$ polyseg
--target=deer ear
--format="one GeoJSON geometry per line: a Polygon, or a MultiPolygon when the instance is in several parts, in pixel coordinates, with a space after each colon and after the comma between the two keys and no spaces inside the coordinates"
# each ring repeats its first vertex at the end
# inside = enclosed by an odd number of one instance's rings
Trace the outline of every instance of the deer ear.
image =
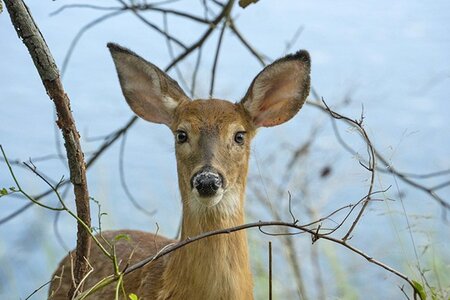
{"type": "Polygon", "coordinates": [[[139,117],[151,122],[164,124],[171,126],[175,109],[183,102],[190,100],[181,89],[176,81],[171,78],[164,72],[154,65],[148,62],[136,54],[129,50],[116,44],[108,43],[107,45],[113,58],[124,97],[131,108],[139,117]]]}
{"type": "Polygon", "coordinates": [[[287,56],[276,61],[262,70],[254,79],[241,103],[252,118],[253,124],[257,127],[268,127],[278,125],[291,119],[300,109],[304,103],[309,93],[310,85],[310,69],[311,65],[309,53],[305,50],[301,50],[294,54],[287,56]]]}

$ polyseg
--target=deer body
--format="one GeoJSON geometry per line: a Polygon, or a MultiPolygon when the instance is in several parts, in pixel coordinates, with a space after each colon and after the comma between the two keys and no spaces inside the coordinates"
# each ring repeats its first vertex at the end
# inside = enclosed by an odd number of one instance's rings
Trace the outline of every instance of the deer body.
{"type": "MultiPolygon", "coordinates": [[[[179,186],[183,210],[181,241],[208,231],[233,227],[244,223],[244,209],[245,191],[251,140],[254,136],[257,128],[278,125],[292,118],[302,106],[309,92],[310,58],[305,50],[278,60],[258,74],[241,102],[234,104],[228,101],[215,99],[201,100],[190,100],[174,80],[156,67],[125,48],[108,43],[116,67],[124,96],[133,111],[144,120],[167,125],[174,134],[179,186]]],[[[253,299],[253,287],[248,255],[246,231],[239,231],[232,234],[208,237],[181,248],[125,276],[124,287],[126,293],[134,293],[143,299],[253,299]]],[[[165,246],[176,241],[138,231],[110,231],[102,234],[105,238],[111,240],[121,232],[130,236],[130,241],[119,240],[116,245],[117,255],[122,261],[122,266],[135,263],[155,254],[165,246]]],[[[113,273],[112,265],[93,243],[90,261],[94,271],[87,277],[84,287],[84,291],[100,280],[113,273]]],[[[71,284],[70,269],[70,257],[66,257],[54,275],[60,275],[63,265],[66,270],[60,285],[55,279],[50,289],[51,299],[66,299],[71,284]]],[[[113,284],[92,295],[87,299],[113,299],[115,292],[113,284]]]]}

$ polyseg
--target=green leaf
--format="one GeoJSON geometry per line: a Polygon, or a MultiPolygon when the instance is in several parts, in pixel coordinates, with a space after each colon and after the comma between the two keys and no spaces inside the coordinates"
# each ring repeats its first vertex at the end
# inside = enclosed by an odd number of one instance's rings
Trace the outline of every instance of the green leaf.
{"type": "Polygon", "coordinates": [[[253,3],[256,3],[260,0],[239,0],[239,6],[243,7],[241,8],[245,8],[249,5],[253,3]]]}
{"type": "Polygon", "coordinates": [[[0,195],[3,196],[8,194],[8,192],[6,188],[2,188],[0,191],[0,195]]]}
{"type": "Polygon", "coordinates": [[[115,236],[114,239],[116,242],[120,240],[124,240],[123,239],[127,241],[131,241],[131,239],[129,235],[127,234],[119,234],[115,236]]]}
{"type": "Polygon", "coordinates": [[[413,280],[412,280],[414,287],[419,294],[419,295],[422,300],[426,300],[427,296],[423,286],[422,285],[422,284],[417,281],[413,280]]]}
{"type": "Polygon", "coordinates": [[[130,300],[139,300],[138,296],[136,294],[132,293],[128,295],[130,300]]]}

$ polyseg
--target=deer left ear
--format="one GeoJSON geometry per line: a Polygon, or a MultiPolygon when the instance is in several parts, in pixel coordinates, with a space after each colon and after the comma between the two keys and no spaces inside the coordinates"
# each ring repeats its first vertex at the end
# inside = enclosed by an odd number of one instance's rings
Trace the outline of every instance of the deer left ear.
{"type": "Polygon", "coordinates": [[[304,103],[309,93],[310,87],[310,73],[311,63],[309,54],[306,50],[301,50],[296,53],[289,55],[276,61],[262,70],[254,79],[241,103],[252,118],[255,127],[268,127],[281,124],[291,119],[300,109],[304,103]]]}

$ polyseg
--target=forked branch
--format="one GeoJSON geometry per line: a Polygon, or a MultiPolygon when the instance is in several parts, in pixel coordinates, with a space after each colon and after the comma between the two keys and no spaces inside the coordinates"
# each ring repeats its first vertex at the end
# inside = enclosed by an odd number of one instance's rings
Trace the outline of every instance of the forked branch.
{"type": "MultiPolygon", "coordinates": [[[[64,90],[60,77],[59,71],[48,47],[42,35],[34,21],[25,3],[21,0],[4,0],[11,18],[12,23],[19,37],[27,47],[37,69],[48,95],[54,103],[58,117],[57,124],[61,130],[64,138],[70,174],[70,179],[74,187],[74,191],[78,217],[84,224],[90,228],[90,222],[89,197],[86,176],[85,162],[79,139],[79,135],[75,123],[70,107],[70,101],[64,90]]],[[[87,271],[87,265],[85,261],[89,256],[90,246],[90,235],[85,229],[82,224],[78,223],[78,234],[75,264],[75,276],[74,281],[77,286],[87,271]]],[[[74,293],[75,286],[74,285],[70,294],[74,293]]]]}

